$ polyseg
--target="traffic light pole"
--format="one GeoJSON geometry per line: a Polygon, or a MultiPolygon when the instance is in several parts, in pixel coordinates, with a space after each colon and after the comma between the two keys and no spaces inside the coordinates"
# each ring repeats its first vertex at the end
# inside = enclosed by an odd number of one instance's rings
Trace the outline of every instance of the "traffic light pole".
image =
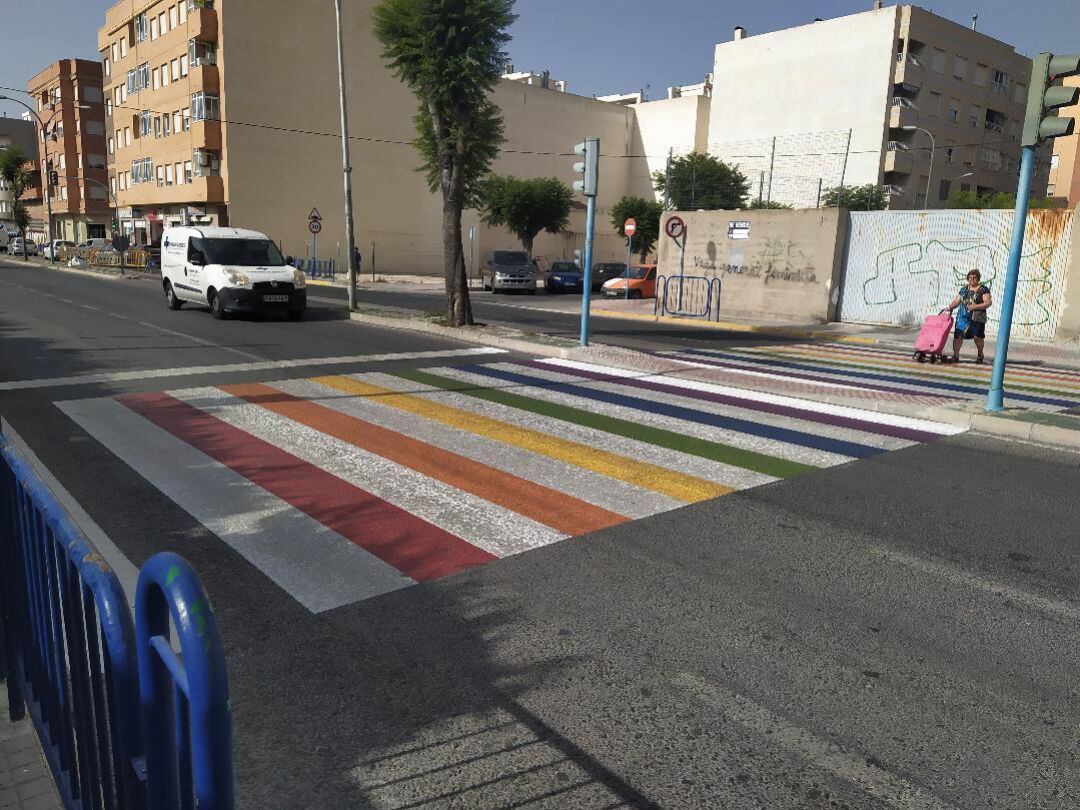
{"type": "Polygon", "coordinates": [[[595,196],[587,196],[587,205],[586,237],[584,251],[584,271],[580,335],[580,345],[584,347],[588,346],[589,335],[592,277],[592,260],[594,237],[596,200],[595,196]]]}
{"type": "Polygon", "coordinates": [[[1036,146],[1024,146],[1022,150],[1021,163],[1009,257],[1006,271],[1005,286],[1002,298],[993,369],[986,407],[987,411],[1000,411],[1004,409],[1004,395],[1003,386],[1017,286],[1029,205],[1029,196],[1034,170],[1036,146]]]}

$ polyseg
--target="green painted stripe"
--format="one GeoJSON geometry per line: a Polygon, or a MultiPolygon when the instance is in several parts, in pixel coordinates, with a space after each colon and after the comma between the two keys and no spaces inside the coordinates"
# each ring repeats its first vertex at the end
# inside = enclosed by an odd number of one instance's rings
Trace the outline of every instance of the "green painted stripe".
{"type": "Polygon", "coordinates": [[[443,377],[419,370],[398,370],[390,373],[397,377],[443,390],[458,393],[647,443],[757,472],[777,478],[787,478],[817,469],[812,466],[714,442],[579,409],[443,377]]]}

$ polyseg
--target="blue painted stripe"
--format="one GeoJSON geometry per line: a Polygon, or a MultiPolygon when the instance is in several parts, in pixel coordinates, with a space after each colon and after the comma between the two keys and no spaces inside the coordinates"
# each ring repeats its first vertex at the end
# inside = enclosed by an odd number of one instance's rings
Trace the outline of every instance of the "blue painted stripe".
{"type": "Polygon", "coordinates": [[[587,399],[746,434],[790,444],[855,458],[865,458],[885,452],[881,449],[857,443],[824,437],[789,429],[755,423],[747,420],[713,414],[675,405],[594,389],[571,383],[558,383],[544,378],[521,374],[482,365],[459,366],[463,371],[523,385],[547,389],[587,399]]]}
{"type": "MultiPolygon", "coordinates": [[[[986,395],[985,388],[879,373],[854,371],[824,364],[811,364],[780,360],[754,355],[722,353],[710,350],[684,349],[679,354],[718,358],[769,367],[782,368],[830,374],[840,377],[898,383],[915,387],[980,395],[986,395]]],[[[1076,407],[1078,400],[1060,399],[1008,392],[1005,397],[1010,400],[1028,402],[1056,407],[1076,407]]],[[[918,393],[912,389],[911,393],[918,393]]]]}

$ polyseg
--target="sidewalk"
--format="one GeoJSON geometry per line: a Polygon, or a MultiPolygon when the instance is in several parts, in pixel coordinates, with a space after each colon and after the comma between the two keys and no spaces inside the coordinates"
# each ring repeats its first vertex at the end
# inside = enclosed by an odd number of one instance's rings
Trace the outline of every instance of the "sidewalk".
{"type": "MultiPolygon", "coordinates": [[[[51,774],[29,716],[15,723],[8,719],[6,693],[0,696],[0,807],[4,810],[62,810],[62,806],[51,774]]],[[[0,687],[1,693],[7,687],[0,687]]]]}

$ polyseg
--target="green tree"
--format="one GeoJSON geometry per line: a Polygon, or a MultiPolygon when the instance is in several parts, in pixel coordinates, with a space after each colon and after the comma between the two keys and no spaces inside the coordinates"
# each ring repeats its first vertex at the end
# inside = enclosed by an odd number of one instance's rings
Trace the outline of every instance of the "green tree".
{"type": "Polygon", "coordinates": [[[982,199],[976,191],[968,190],[952,191],[946,201],[945,207],[951,209],[975,209],[984,207],[982,199]]]}
{"type": "Polygon", "coordinates": [[[775,201],[755,199],[750,202],[747,208],[751,210],[793,210],[792,205],[775,201]]]}
{"type": "Polygon", "coordinates": [[[826,190],[822,199],[825,207],[836,207],[859,211],[882,210],[886,208],[887,200],[884,188],[874,184],[865,184],[867,185],[834,187],[826,190]]]}
{"type": "MultiPolygon", "coordinates": [[[[1015,194],[1007,192],[988,193],[981,195],[974,191],[954,191],[946,201],[945,207],[952,209],[1014,209],[1016,205],[1016,199],[1015,194]]],[[[1050,197],[1032,198],[1029,202],[1029,209],[1050,209],[1062,207],[1057,199],[1050,197]]]]}
{"type": "Polygon", "coordinates": [[[556,178],[544,178],[522,179],[510,176],[491,176],[483,183],[480,194],[480,209],[483,222],[488,226],[503,226],[517,237],[531,257],[535,238],[541,231],[556,234],[562,231],[569,221],[573,192],[570,186],[556,178]]]}
{"type": "Polygon", "coordinates": [[[631,250],[640,257],[642,262],[646,261],[649,254],[653,249],[659,236],[660,220],[665,208],[662,204],[654,200],[628,195],[620,198],[611,209],[611,222],[616,234],[623,235],[624,222],[629,218],[634,218],[637,224],[636,232],[632,238],[631,250]]]}
{"type": "Polygon", "coordinates": [[[671,210],[732,210],[744,208],[750,183],[738,168],[710,155],[695,152],[672,160],[668,171],[657,171],[653,176],[653,183],[656,190],[666,194],[671,210]]]}
{"type": "Polygon", "coordinates": [[[11,192],[13,200],[13,207],[12,220],[20,235],[24,239],[23,246],[23,259],[27,260],[25,242],[26,230],[29,225],[30,219],[29,212],[21,198],[31,184],[31,174],[28,164],[28,159],[24,152],[14,147],[0,151],[0,177],[11,192]]]}
{"type": "Polygon", "coordinates": [[[420,105],[414,121],[418,133],[414,143],[421,157],[420,171],[424,172],[432,193],[441,193],[443,206],[442,236],[447,320],[457,326],[473,323],[462,241],[461,219],[464,207],[478,205],[481,185],[504,139],[502,114],[488,95],[499,79],[505,59],[504,47],[509,41],[508,27],[514,22],[513,0],[382,0],[373,12],[374,34],[383,48],[382,55],[393,72],[412,90],[420,105]]]}

